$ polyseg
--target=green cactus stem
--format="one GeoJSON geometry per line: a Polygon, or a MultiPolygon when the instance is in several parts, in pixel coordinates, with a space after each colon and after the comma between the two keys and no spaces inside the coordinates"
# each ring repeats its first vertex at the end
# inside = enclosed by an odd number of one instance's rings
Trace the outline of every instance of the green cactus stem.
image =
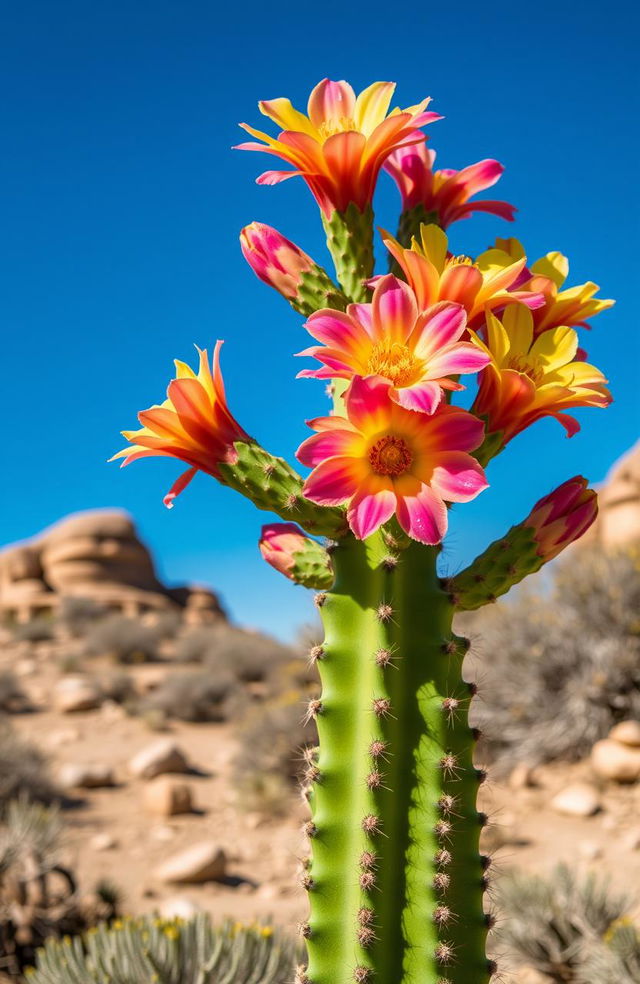
{"type": "Polygon", "coordinates": [[[373,211],[370,206],[362,213],[354,203],[350,203],[347,209],[343,212],[334,211],[330,218],[322,217],[327,239],[327,244],[335,265],[338,280],[350,302],[365,302],[369,300],[370,291],[365,282],[373,276],[374,265],[373,246],[373,211]]]}
{"type": "Polygon", "coordinates": [[[321,591],[327,590],[332,586],[334,579],[334,573],[329,551],[320,543],[316,540],[308,539],[304,548],[293,554],[293,566],[290,572],[291,580],[305,587],[321,591]]]}
{"type": "Polygon", "coordinates": [[[314,264],[313,268],[301,274],[297,295],[289,301],[291,306],[304,316],[308,316],[318,310],[328,308],[344,311],[348,303],[347,297],[333,281],[321,266],[314,264]]]}
{"type": "Polygon", "coordinates": [[[346,521],[344,509],[320,507],[304,497],[302,490],[303,478],[282,458],[271,455],[255,442],[235,442],[234,446],[238,456],[236,463],[220,463],[219,468],[221,481],[250,499],[258,509],[269,511],[288,521],[295,521],[309,533],[320,536],[339,537],[346,532],[346,521]]]}
{"type": "Polygon", "coordinates": [[[431,212],[426,209],[424,205],[420,204],[413,208],[402,212],[400,216],[396,237],[398,242],[405,248],[410,248],[414,237],[420,240],[422,225],[438,224],[438,216],[437,212],[431,212]]]}
{"type": "Polygon", "coordinates": [[[474,737],[466,718],[471,693],[461,676],[462,659],[469,645],[451,632],[453,607],[436,574],[436,550],[413,542],[404,549],[390,549],[380,532],[363,542],[345,536],[331,553],[336,577],[334,588],[318,598],[326,636],[317,662],[322,682],[322,697],[309,705],[318,725],[321,751],[308,779],[313,816],[307,827],[312,857],[302,880],[309,893],[310,915],[305,931],[310,965],[299,977],[300,984],[347,984],[485,984],[493,972],[485,957],[487,922],[483,909],[484,867],[477,845],[484,819],[475,806],[481,775],[472,764],[474,737]]]}
{"type": "Polygon", "coordinates": [[[464,570],[454,577],[448,580],[446,587],[457,611],[465,611],[474,610],[494,601],[530,574],[537,572],[546,562],[545,557],[540,555],[534,529],[524,524],[512,526],[505,536],[495,541],[464,570]]]}

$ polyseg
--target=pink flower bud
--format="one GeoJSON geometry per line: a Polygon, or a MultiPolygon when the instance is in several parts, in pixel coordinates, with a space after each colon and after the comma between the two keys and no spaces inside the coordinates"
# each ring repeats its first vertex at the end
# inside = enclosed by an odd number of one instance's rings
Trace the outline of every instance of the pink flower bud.
{"type": "Polygon", "coordinates": [[[287,577],[292,579],[292,573],[295,562],[295,555],[305,549],[310,540],[297,525],[292,523],[273,523],[262,527],[261,538],[259,542],[259,548],[263,558],[275,569],[287,577]]]}
{"type": "Polygon", "coordinates": [[[537,553],[547,561],[553,559],[567,546],[581,537],[595,520],[598,510],[597,493],[587,487],[587,480],[579,475],[566,481],[555,490],[538,501],[523,524],[534,530],[534,537],[538,545],[537,553]]]}
{"type": "Polygon", "coordinates": [[[263,223],[253,222],[241,231],[240,240],[243,255],[259,279],[273,287],[289,301],[297,297],[303,274],[312,270],[315,266],[314,261],[305,253],[275,229],[263,223]]]}

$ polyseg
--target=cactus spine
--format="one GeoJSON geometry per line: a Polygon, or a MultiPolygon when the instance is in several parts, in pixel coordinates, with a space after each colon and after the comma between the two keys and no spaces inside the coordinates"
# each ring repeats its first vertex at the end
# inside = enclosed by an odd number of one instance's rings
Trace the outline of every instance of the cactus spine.
{"type": "Polygon", "coordinates": [[[483,912],[484,872],[477,844],[483,819],[475,809],[479,776],[472,764],[473,735],[466,721],[469,692],[461,678],[461,661],[468,645],[451,632],[453,608],[436,575],[436,549],[414,544],[392,553],[377,533],[363,544],[348,536],[331,553],[337,580],[320,607],[326,635],[319,667],[322,681],[320,704],[315,707],[321,749],[313,784],[312,861],[305,878],[310,898],[308,981],[312,984],[333,984],[337,980],[399,984],[411,981],[433,984],[446,980],[456,984],[483,984],[491,977],[485,954],[486,921],[483,912]]]}

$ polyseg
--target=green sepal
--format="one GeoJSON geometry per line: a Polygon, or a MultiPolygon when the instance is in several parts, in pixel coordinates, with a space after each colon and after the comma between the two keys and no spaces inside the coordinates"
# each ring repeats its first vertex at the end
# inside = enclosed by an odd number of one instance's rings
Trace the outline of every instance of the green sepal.
{"type": "MultiPolygon", "coordinates": [[[[502,431],[489,432],[485,430],[485,436],[482,444],[472,454],[480,464],[484,467],[503,450],[505,446],[504,435],[502,431]]],[[[476,414],[476,416],[484,422],[486,428],[488,423],[487,416],[476,414]]]]}
{"type": "Polygon", "coordinates": [[[369,205],[363,213],[351,202],[344,212],[334,211],[330,217],[323,216],[323,223],[327,237],[327,245],[332,256],[339,282],[350,302],[367,302],[370,297],[370,291],[365,282],[373,276],[374,267],[373,244],[373,209],[369,205]]]}
{"type": "Polygon", "coordinates": [[[323,308],[329,308],[341,311],[345,310],[348,303],[347,297],[333,281],[321,266],[314,264],[313,268],[302,274],[300,280],[296,297],[290,299],[291,306],[302,315],[307,316],[323,308]]]}
{"type": "Polygon", "coordinates": [[[329,553],[325,547],[316,540],[308,539],[304,548],[293,554],[294,564],[290,572],[290,577],[297,583],[305,587],[320,591],[330,589],[334,580],[334,572],[329,553]]]}
{"type": "Polygon", "coordinates": [[[545,558],[539,555],[534,529],[523,524],[519,524],[511,528],[505,536],[495,541],[464,570],[447,582],[447,588],[457,611],[475,610],[505,594],[515,585],[529,575],[538,571],[545,563],[545,558]]]}
{"type": "Polygon", "coordinates": [[[223,463],[219,465],[221,481],[250,499],[257,508],[274,513],[289,522],[295,521],[308,532],[314,535],[336,537],[343,536],[347,529],[345,511],[336,507],[324,507],[312,502],[302,494],[303,479],[284,459],[270,454],[255,442],[235,442],[234,447],[237,453],[237,461],[233,463],[223,463]]]}

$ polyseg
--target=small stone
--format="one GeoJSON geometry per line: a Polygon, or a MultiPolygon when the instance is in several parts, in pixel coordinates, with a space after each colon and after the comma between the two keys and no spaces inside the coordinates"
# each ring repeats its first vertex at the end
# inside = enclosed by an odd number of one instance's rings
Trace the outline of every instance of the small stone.
{"type": "Polygon", "coordinates": [[[34,675],[39,670],[39,664],[35,659],[29,658],[22,658],[17,661],[14,668],[15,674],[19,677],[26,677],[34,675]]]}
{"type": "Polygon", "coordinates": [[[82,736],[80,731],[75,728],[67,728],[52,732],[48,735],[47,742],[48,745],[53,748],[57,748],[63,745],[73,743],[80,740],[82,736]]]}
{"type": "Polygon", "coordinates": [[[61,786],[66,789],[77,788],[83,788],[88,789],[110,787],[115,785],[113,770],[108,765],[93,763],[82,764],[68,763],[61,767],[58,778],[61,786]]]}
{"type": "Polygon", "coordinates": [[[100,709],[101,717],[108,723],[113,723],[124,719],[127,717],[127,713],[123,706],[112,700],[106,700],[102,705],[100,709]]]}
{"type": "Polygon", "coordinates": [[[173,740],[164,738],[156,741],[147,746],[137,753],[129,763],[129,770],[131,774],[139,778],[151,779],[166,773],[177,773],[181,774],[188,773],[190,769],[186,756],[173,740]]]}
{"type": "Polygon", "coordinates": [[[601,845],[593,841],[582,841],[578,846],[579,853],[586,861],[594,861],[602,857],[603,851],[601,845]]]}
{"type": "Polygon", "coordinates": [[[628,720],[619,723],[613,727],[609,733],[609,738],[626,746],[636,748],[640,748],[640,722],[635,720],[628,720]]]}
{"type": "Polygon", "coordinates": [[[96,709],[101,704],[101,694],[97,685],[87,678],[79,675],[70,675],[62,678],[56,683],[53,689],[53,699],[56,709],[63,713],[72,713],[96,709]]]}
{"type": "Polygon", "coordinates": [[[632,783],[640,779],[640,748],[622,744],[609,738],[597,742],[593,747],[591,755],[591,764],[595,772],[599,777],[623,783],[632,783]]]}
{"type": "Polygon", "coordinates": [[[533,767],[522,761],[516,765],[510,774],[508,782],[509,786],[512,790],[517,791],[526,788],[530,788],[536,786],[534,771],[533,767]]]}
{"type": "Polygon", "coordinates": [[[190,787],[186,784],[166,776],[159,776],[146,785],[143,792],[143,800],[145,808],[148,812],[162,817],[166,817],[193,812],[193,804],[190,787]]]}
{"type": "Polygon", "coordinates": [[[173,839],[176,833],[174,829],[168,825],[160,825],[152,828],[151,835],[155,839],[162,842],[166,842],[173,839]]]}
{"type": "Polygon", "coordinates": [[[96,851],[106,851],[114,849],[118,846],[118,841],[112,835],[107,832],[103,832],[95,835],[90,842],[90,846],[96,851]]]}
{"type": "Polygon", "coordinates": [[[161,882],[172,883],[199,884],[204,882],[220,880],[224,878],[226,871],[226,857],[225,852],[212,842],[206,841],[194,845],[168,859],[156,869],[155,875],[161,882]]]}
{"type": "Polygon", "coordinates": [[[553,798],[551,805],[557,812],[576,817],[589,817],[598,812],[601,807],[600,799],[597,790],[592,786],[586,783],[576,783],[567,787],[553,798]]]}
{"type": "Polygon", "coordinates": [[[623,839],[623,845],[626,850],[633,851],[640,850],[640,829],[629,832],[623,839]]]}
{"type": "Polygon", "coordinates": [[[189,899],[184,897],[177,896],[166,899],[162,902],[159,908],[160,915],[165,919],[173,919],[177,918],[187,920],[192,918],[202,911],[200,907],[189,899]]]}

